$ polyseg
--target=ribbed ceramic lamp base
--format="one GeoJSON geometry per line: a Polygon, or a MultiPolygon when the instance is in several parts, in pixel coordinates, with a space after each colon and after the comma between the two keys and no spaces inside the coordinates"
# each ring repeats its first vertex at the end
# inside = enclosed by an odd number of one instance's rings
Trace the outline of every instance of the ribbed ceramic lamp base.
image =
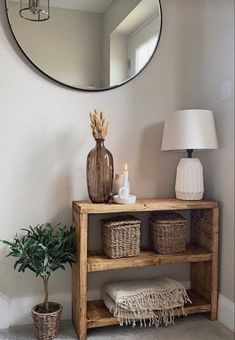
{"type": "Polygon", "coordinates": [[[176,181],[175,188],[176,194],[176,198],[183,200],[202,200],[204,191],[203,176],[203,170],[202,165],[199,159],[195,158],[182,158],[179,163],[177,167],[176,181]]]}

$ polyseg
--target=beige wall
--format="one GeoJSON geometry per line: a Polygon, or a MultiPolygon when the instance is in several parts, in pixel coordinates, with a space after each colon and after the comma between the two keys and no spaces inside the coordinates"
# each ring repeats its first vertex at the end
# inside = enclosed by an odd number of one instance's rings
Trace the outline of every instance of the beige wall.
{"type": "Polygon", "coordinates": [[[220,203],[221,208],[220,255],[220,285],[219,289],[222,294],[230,300],[234,302],[234,0],[227,0],[222,2],[219,0],[205,0],[203,7],[203,12],[201,17],[202,33],[203,36],[200,56],[201,60],[200,94],[200,102],[202,107],[214,109],[218,133],[219,145],[219,150],[199,155],[204,164],[205,178],[205,184],[207,196],[217,199],[220,203]],[[221,87],[223,82],[231,81],[231,98],[227,100],[223,101],[221,97],[221,87]]]}
{"type": "MultiPolygon", "coordinates": [[[[86,178],[85,171],[87,154],[94,145],[90,130],[88,113],[95,108],[103,111],[110,122],[110,129],[106,145],[113,153],[116,173],[122,171],[124,163],[128,161],[132,191],[139,197],[173,197],[175,169],[181,154],[160,151],[163,122],[167,114],[177,109],[202,106],[215,109],[221,149],[212,153],[204,153],[203,160],[206,176],[206,194],[221,201],[223,206],[222,244],[222,274],[228,276],[222,280],[221,289],[225,296],[232,298],[232,271],[231,267],[232,249],[231,239],[233,226],[232,215],[232,191],[234,187],[229,169],[232,155],[232,103],[217,104],[218,88],[214,86],[214,72],[225,72],[221,78],[231,76],[232,72],[226,59],[222,64],[216,59],[220,58],[221,48],[210,53],[210,45],[214,48],[213,41],[207,39],[215,37],[223,41],[223,33],[227,39],[224,48],[229,51],[230,34],[230,30],[231,0],[226,0],[230,6],[217,0],[215,10],[223,7],[223,16],[213,11],[214,0],[208,0],[206,9],[203,1],[185,0],[163,0],[163,29],[158,51],[147,68],[131,82],[113,91],[98,93],[84,93],[67,89],[49,81],[40,74],[27,62],[18,49],[9,31],[4,13],[3,4],[0,2],[0,97],[1,101],[0,148],[1,161],[0,174],[0,238],[11,238],[22,227],[46,222],[71,224],[71,200],[87,198],[86,178]],[[202,26],[202,15],[208,15],[210,7],[219,21],[211,14],[211,19],[202,26]],[[221,19],[225,27],[220,29],[216,28],[221,19]],[[204,47],[204,59],[201,54],[202,43],[204,47]],[[205,91],[209,92],[203,97],[199,95],[205,91]],[[230,255],[226,254],[230,246],[230,255]]],[[[0,245],[0,291],[11,299],[23,297],[20,301],[23,307],[29,297],[40,295],[42,291],[41,282],[31,273],[19,274],[13,270],[13,260],[5,257],[6,249],[0,245]]],[[[133,269],[126,271],[95,274],[90,277],[89,287],[96,290],[104,279],[146,276],[165,274],[184,281],[190,278],[188,265],[147,268],[137,271],[133,269]]],[[[68,267],[66,272],[59,271],[51,278],[50,293],[62,295],[71,293],[71,273],[68,267]]],[[[97,236],[94,231],[94,243],[97,236]]]]}
{"type": "Polygon", "coordinates": [[[9,14],[14,31],[20,44],[30,58],[40,68],[45,72],[54,78],[75,87],[102,87],[102,52],[103,30],[103,15],[94,13],[57,8],[51,8],[51,16],[50,20],[39,24],[24,20],[19,16],[18,12],[19,4],[15,2],[9,2],[9,14]]]}

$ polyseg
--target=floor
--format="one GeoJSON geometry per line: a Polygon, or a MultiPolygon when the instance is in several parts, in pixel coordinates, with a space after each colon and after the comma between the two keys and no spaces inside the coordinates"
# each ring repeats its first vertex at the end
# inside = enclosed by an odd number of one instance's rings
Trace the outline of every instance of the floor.
{"type": "MultiPolygon", "coordinates": [[[[174,325],[167,327],[161,327],[157,329],[153,327],[151,328],[138,328],[113,326],[97,329],[89,330],[88,335],[88,340],[144,340],[234,340],[234,333],[232,332],[222,324],[217,321],[210,322],[204,315],[196,315],[194,316],[189,316],[186,318],[181,318],[176,320],[174,325]]],[[[33,329],[31,325],[29,326],[22,326],[0,331],[0,339],[9,340],[33,340],[33,329]]],[[[64,321],[61,325],[60,336],[56,339],[61,340],[66,340],[68,339],[73,340],[77,339],[71,321],[64,321]]]]}

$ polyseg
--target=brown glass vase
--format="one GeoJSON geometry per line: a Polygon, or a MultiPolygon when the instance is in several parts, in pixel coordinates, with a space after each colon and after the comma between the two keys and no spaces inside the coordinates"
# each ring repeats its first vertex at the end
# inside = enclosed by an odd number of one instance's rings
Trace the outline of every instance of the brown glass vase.
{"type": "Polygon", "coordinates": [[[112,196],[113,174],[114,174],[113,159],[111,152],[105,148],[103,139],[97,139],[95,148],[90,151],[87,157],[87,183],[88,191],[90,199],[93,203],[108,203],[112,196]]]}

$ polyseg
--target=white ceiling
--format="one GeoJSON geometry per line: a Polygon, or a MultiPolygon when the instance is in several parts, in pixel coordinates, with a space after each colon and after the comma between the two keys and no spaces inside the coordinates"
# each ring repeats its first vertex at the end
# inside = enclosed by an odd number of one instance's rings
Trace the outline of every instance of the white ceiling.
{"type": "Polygon", "coordinates": [[[76,9],[78,10],[91,12],[98,13],[104,13],[109,5],[112,1],[113,0],[51,0],[50,2],[50,6],[53,7],[69,9],[76,9]]]}

